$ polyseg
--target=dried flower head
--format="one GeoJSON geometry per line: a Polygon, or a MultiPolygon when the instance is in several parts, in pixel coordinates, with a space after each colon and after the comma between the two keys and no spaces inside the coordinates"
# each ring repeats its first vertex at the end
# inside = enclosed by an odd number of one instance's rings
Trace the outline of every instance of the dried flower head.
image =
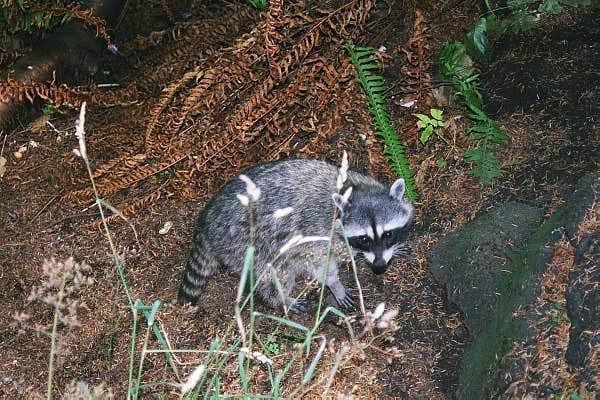
{"type": "Polygon", "coordinates": [[[84,129],[85,122],[86,106],[86,102],[82,102],[79,118],[77,121],[76,134],[79,144],[79,154],[83,159],[87,159],[87,153],[85,139],[85,127],[84,129]]]}
{"type": "Polygon", "coordinates": [[[248,207],[249,205],[249,200],[248,196],[240,194],[236,194],[236,196],[240,202],[244,207],[248,207]]]}
{"type": "Polygon", "coordinates": [[[279,219],[284,217],[288,215],[294,211],[293,207],[284,207],[286,208],[281,208],[274,211],[273,214],[273,218],[275,219],[279,219]]]}
{"type": "Polygon", "coordinates": [[[242,173],[239,177],[246,185],[246,191],[250,199],[255,202],[260,198],[261,192],[261,191],[249,177],[243,174],[242,173]]]}
{"type": "Polygon", "coordinates": [[[279,253],[281,255],[288,251],[292,248],[301,244],[320,241],[329,242],[330,238],[326,236],[310,236],[296,235],[290,239],[280,248],[279,253]]]}
{"type": "Polygon", "coordinates": [[[205,371],[205,367],[203,363],[195,368],[186,381],[186,382],[181,385],[181,394],[184,395],[186,394],[194,388],[200,380],[203,375],[205,371]]]}
{"type": "Polygon", "coordinates": [[[81,380],[76,382],[72,382],[65,390],[65,394],[61,397],[66,400],[111,400],[115,398],[110,388],[106,388],[104,384],[100,384],[99,386],[90,387],[88,382],[81,380]]]}
{"type": "Polygon", "coordinates": [[[337,181],[337,185],[336,185],[338,193],[342,189],[343,185],[347,179],[348,163],[348,156],[346,151],[344,151],[343,154],[341,165],[338,176],[337,181]]]}
{"type": "Polygon", "coordinates": [[[44,261],[42,268],[42,280],[40,285],[33,288],[31,293],[28,298],[29,301],[40,301],[52,307],[58,314],[60,322],[69,327],[78,327],[80,324],[77,318],[77,311],[83,304],[80,299],[76,298],[75,293],[82,288],[86,286],[91,285],[94,281],[90,275],[91,269],[90,265],[76,263],[72,257],[62,262],[52,259],[44,261]]]}
{"type": "Polygon", "coordinates": [[[363,334],[372,330],[376,327],[379,331],[383,331],[385,337],[391,341],[393,338],[393,334],[398,328],[395,320],[398,313],[398,309],[385,310],[385,303],[381,302],[373,311],[367,311],[363,320],[363,334]]]}

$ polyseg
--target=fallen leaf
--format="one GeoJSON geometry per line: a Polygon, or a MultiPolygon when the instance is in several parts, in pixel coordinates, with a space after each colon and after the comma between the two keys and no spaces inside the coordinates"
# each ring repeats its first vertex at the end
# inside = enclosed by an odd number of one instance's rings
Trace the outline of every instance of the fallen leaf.
{"type": "Polygon", "coordinates": [[[170,230],[172,228],[173,224],[171,221],[167,221],[159,231],[158,233],[161,235],[163,235],[167,234],[170,230]]]}

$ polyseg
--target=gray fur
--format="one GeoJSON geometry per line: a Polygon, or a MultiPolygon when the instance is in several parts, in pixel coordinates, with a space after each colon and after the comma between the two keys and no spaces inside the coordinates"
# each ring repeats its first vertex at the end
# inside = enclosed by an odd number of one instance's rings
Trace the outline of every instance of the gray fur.
{"type": "MultiPolygon", "coordinates": [[[[334,233],[329,269],[325,266],[328,241],[323,240],[311,241],[292,247],[280,255],[280,250],[293,238],[299,235],[306,237],[329,237],[336,205],[345,228],[355,232],[367,227],[382,226],[391,220],[393,227],[402,223],[402,228],[409,224],[413,211],[412,206],[401,198],[404,189],[393,191],[370,177],[350,171],[342,193],[352,187],[348,200],[335,195],[338,168],[323,161],[297,159],[259,164],[245,170],[243,174],[250,178],[262,192],[258,201],[251,203],[255,232],[254,278],[259,280],[258,293],[267,304],[275,309],[285,306],[294,311],[304,311],[307,307],[306,300],[290,298],[297,277],[308,276],[326,284],[340,305],[350,309],[354,302],[338,278],[338,262],[348,258],[341,232],[334,233]],[[279,290],[274,275],[280,283],[279,290]]],[[[180,304],[196,303],[209,276],[214,273],[218,265],[223,265],[239,275],[241,271],[246,250],[250,239],[249,213],[236,196],[246,192],[246,185],[237,177],[230,181],[209,202],[199,216],[193,242],[193,248],[187,263],[179,293],[180,304]]],[[[374,271],[381,274],[381,239],[377,234],[367,252],[380,255],[373,260],[378,264],[374,271]]],[[[401,253],[402,243],[386,243],[387,255],[401,253]]],[[[356,244],[357,238],[349,237],[350,242],[356,244]]]]}

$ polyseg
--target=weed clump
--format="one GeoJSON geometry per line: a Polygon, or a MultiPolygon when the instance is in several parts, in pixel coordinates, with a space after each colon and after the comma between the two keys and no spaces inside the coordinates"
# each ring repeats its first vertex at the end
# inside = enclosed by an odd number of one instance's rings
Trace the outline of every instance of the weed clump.
{"type": "Polygon", "coordinates": [[[69,355],[68,339],[75,329],[81,326],[77,314],[79,309],[85,308],[85,304],[78,296],[80,290],[92,284],[94,280],[91,276],[91,267],[84,263],[77,263],[71,257],[64,261],[57,261],[53,258],[44,262],[42,268],[42,279],[40,285],[33,288],[27,301],[44,303],[53,309],[53,321],[51,326],[40,323],[30,323],[30,316],[25,313],[14,314],[14,319],[21,329],[20,332],[24,332],[26,328],[33,329],[36,333],[50,337],[50,349],[48,367],[47,394],[49,400],[52,396],[52,385],[55,368],[60,367],[65,356],[69,355]]]}

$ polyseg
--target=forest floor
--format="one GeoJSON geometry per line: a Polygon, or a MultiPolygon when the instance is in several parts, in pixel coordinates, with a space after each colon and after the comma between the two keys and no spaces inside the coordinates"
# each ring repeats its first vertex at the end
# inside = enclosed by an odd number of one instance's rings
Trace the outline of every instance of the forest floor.
{"type": "MultiPolygon", "coordinates": [[[[600,8],[573,9],[556,17],[545,17],[534,30],[509,36],[496,45],[492,63],[480,72],[487,109],[511,137],[498,154],[506,173],[488,187],[469,174],[469,165],[462,159],[468,122],[459,106],[442,106],[448,121],[443,140],[435,136],[425,147],[418,142],[415,129],[401,130],[417,123],[411,114],[428,110],[404,109],[402,48],[411,34],[414,15],[403,2],[378,2],[364,25],[360,44],[387,47],[384,75],[390,91],[387,102],[393,120],[405,142],[421,196],[416,203],[417,215],[409,239],[411,257],[395,261],[383,277],[374,277],[366,267],[358,271],[367,310],[373,310],[381,302],[398,313],[393,339],[367,335],[350,350],[328,387],[325,382],[341,346],[350,342],[347,329],[331,318],[318,331],[326,336],[328,347],[313,383],[303,386],[299,383],[313,356],[304,357],[285,379],[284,394],[318,399],[322,394],[376,398],[453,399],[460,361],[469,336],[460,316],[427,271],[427,256],[439,238],[493,205],[510,198],[545,208],[547,214],[559,206],[585,172],[598,171],[600,96],[600,8]]],[[[53,308],[42,301],[44,291],[32,295],[32,289],[49,285],[43,265],[50,258],[61,261],[71,257],[90,266],[94,284],[84,285],[75,293],[80,302],[76,326],[59,323],[54,392],[57,397],[74,382],[110,388],[117,398],[124,398],[128,383],[132,314],[112,261],[111,251],[92,200],[80,204],[63,195],[89,187],[84,163],[73,154],[76,111],[52,117],[53,129],[32,123],[0,136],[4,156],[10,161],[0,182],[0,331],[0,397],[5,398],[36,398],[45,392],[50,342],[47,333],[52,324],[53,308]]],[[[352,168],[389,180],[390,172],[383,169],[367,111],[365,97],[354,79],[340,80],[334,100],[347,105],[350,111],[332,112],[315,122],[317,128],[336,125],[325,138],[306,131],[289,138],[271,137],[277,152],[263,152],[252,147],[242,149],[233,161],[228,156],[208,158],[208,165],[232,165],[226,169],[164,170],[137,186],[106,194],[109,201],[118,207],[160,186],[162,194],[138,206],[125,223],[116,221],[108,227],[123,264],[132,297],[149,304],[158,299],[163,302],[156,317],[172,348],[206,351],[217,336],[231,341],[230,329],[236,330],[233,307],[239,278],[223,271],[210,280],[198,310],[182,309],[174,300],[190,248],[195,219],[205,201],[227,177],[233,176],[243,166],[263,159],[294,156],[319,157],[338,164],[342,150],[348,151],[352,168]],[[194,179],[190,186],[166,186],[172,176],[180,178],[188,172],[194,179]],[[159,232],[168,221],[173,225],[167,233],[159,232]]],[[[170,75],[155,66],[169,65],[183,47],[195,45],[183,40],[167,40],[144,52],[134,53],[116,67],[112,78],[124,85],[145,78],[137,88],[141,101],[108,108],[89,106],[87,117],[88,150],[94,169],[124,154],[136,154],[160,97],[160,89],[180,77],[176,62],[170,75]]],[[[251,30],[263,16],[241,5],[227,6],[211,3],[202,10],[204,29],[224,34],[212,44],[220,51],[237,46],[236,39],[252,40],[251,30]],[[223,32],[221,26],[236,13],[237,28],[223,32]]],[[[440,8],[429,10],[429,55],[433,60],[444,40],[462,39],[478,12],[464,5],[449,11],[440,8]]],[[[177,398],[180,389],[162,382],[179,382],[159,353],[144,357],[141,398],[177,398]]],[[[294,352],[293,330],[260,319],[255,331],[259,341],[276,343],[279,349],[268,355],[279,366],[294,352]]],[[[181,380],[204,360],[205,353],[177,353],[177,364],[181,380]]],[[[221,371],[221,392],[241,393],[233,361],[221,371]]],[[[159,30],[160,8],[129,24],[130,31],[159,30]]],[[[286,127],[304,124],[313,115],[294,111],[291,104],[288,112],[275,115],[286,127]]],[[[257,393],[269,387],[265,368],[256,362],[251,371],[251,386],[257,393]]],[[[233,109],[246,98],[242,90],[227,98],[233,109]]],[[[314,314],[291,316],[296,321],[310,327],[314,314]]],[[[319,64],[328,54],[315,54],[304,65],[319,64]]],[[[350,269],[341,279],[353,287],[350,269]]],[[[140,322],[137,335],[142,342],[146,329],[140,322]]],[[[314,302],[319,295],[313,285],[308,298],[314,302]]],[[[158,348],[158,343],[151,335],[149,348],[158,348]]],[[[200,55],[210,61],[211,50],[200,55]]],[[[260,302],[256,304],[259,311],[268,312],[260,302]]],[[[188,118],[203,119],[200,112],[188,118]]]]}

